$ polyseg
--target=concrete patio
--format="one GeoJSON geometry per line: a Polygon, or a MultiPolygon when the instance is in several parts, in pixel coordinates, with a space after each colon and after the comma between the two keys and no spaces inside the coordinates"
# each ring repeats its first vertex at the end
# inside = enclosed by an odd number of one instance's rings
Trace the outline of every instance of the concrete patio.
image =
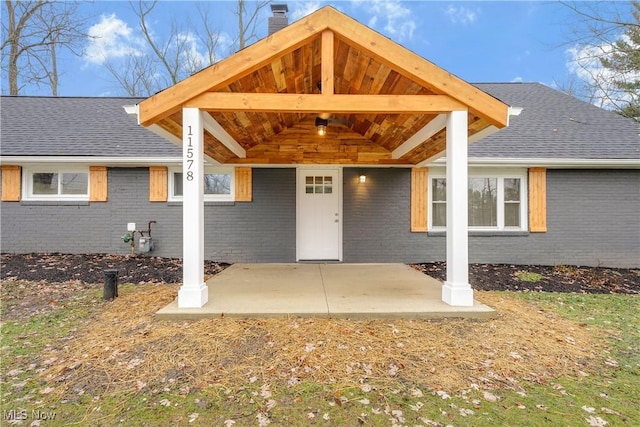
{"type": "Polygon", "coordinates": [[[209,296],[208,302],[201,308],[178,308],[177,300],[158,311],[156,317],[163,320],[178,319],[193,319],[222,316],[247,317],[275,317],[286,316],[352,318],[443,318],[447,317],[486,318],[494,316],[496,312],[491,308],[476,301],[472,307],[453,307],[441,301],[442,283],[403,264],[234,264],[207,281],[209,296]]]}

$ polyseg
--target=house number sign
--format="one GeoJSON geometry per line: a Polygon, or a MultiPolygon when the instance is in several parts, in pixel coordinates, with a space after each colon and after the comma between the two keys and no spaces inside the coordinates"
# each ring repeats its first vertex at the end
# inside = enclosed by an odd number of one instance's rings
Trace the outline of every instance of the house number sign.
{"type": "Polygon", "coordinates": [[[187,138],[188,136],[187,159],[187,173],[186,177],[187,181],[193,181],[194,177],[193,171],[191,170],[194,162],[193,157],[194,156],[192,140],[192,127],[190,124],[188,127],[188,131],[187,138]]]}

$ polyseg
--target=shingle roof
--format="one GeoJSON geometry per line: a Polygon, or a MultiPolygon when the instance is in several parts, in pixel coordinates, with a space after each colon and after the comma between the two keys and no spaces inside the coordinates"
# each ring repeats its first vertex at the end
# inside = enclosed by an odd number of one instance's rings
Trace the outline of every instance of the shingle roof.
{"type": "MultiPolygon", "coordinates": [[[[470,146],[469,157],[558,159],[640,159],[640,128],[638,123],[537,83],[482,83],[475,86],[512,106],[524,108],[519,116],[511,117],[510,126],[470,146]]],[[[134,98],[1,97],[1,116],[0,153],[4,156],[86,156],[109,157],[181,157],[181,149],[170,142],[137,125],[135,118],[124,111],[123,106],[137,104],[142,99],[134,98]]]]}
{"type": "Polygon", "coordinates": [[[576,159],[640,159],[640,125],[632,120],[582,101],[538,83],[484,83],[475,85],[480,89],[498,98],[512,107],[524,107],[519,116],[511,117],[509,126],[471,146],[469,152],[469,157],[534,158],[576,159]]]}
{"type": "Polygon", "coordinates": [[[102,98],[34,97],[2,97],[0,101],[1,116],[0,151],[3,156],[86,156],[109,157],[182,157],[181,149],[172,143],[137,125],[135,116],[128,115],[123,108],[124,105],[133,105],[139,102],[139,98],[102,98]]]}

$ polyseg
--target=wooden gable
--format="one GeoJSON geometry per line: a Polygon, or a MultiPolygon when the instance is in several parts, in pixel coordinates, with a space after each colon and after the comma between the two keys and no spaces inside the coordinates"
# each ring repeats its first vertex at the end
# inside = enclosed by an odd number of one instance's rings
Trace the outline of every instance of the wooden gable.
{"type": "Polygon", "coordinates": [[[182,107],[196,107],[208,113],[208,119],[214,126],[205,129],[205,154],[223,164],[285,164],[308,163],[343,164],[387,164],[414,165],[444,153],[444,128],[413,144],[410,150],[397,149],[446,112],[465,109],[469,111],[469,135],[474,134],[491,126],[501,128],[507,125],[508,106],[365,26],[330,7],[325,7],[316,12],[140,103],[138,120],[145,126],[156,124],[182,139],[182,107]],[[319,137],[315,127],[316,117],[329,121],[327,134],[319,137]]]}

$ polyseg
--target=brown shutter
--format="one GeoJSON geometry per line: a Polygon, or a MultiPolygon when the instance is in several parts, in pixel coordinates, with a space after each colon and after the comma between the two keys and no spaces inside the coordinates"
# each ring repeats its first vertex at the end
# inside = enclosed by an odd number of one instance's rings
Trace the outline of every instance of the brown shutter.
{"type": "Polygon", "coordinates": [[[235,167],[235,202],[252,202],[252,169],[249,167],[235,167]]]}
{"type": "Polygon", "coordinates": [[[90,172],[90,191],[89,198],[90,202],[106,202],[108,195],[108,180],[107,167],[103,166],[90,166],[89,170],[90,172]]]}
{"type": "Polygon", "coordinates": [[[20,201],[21,197],[21,167],[14,165],[2,165],[1,169],[2,171],[2,189],[1,200],[6,202],[13,201],[20,201]]]}
{"type": "Polygon", "coordinates": [[[427,232],[427,199],[428,183],[428,168],[412,168],[411,173],[411,232],[427,232]]]}
{"type": "Polygon", "coordinates": [[[529,226],[530,232],[547,232],[546,209],[546,168],[529,168],[529,180],[528,184],[529,190],[529,226]]]}
{"type": "Polygon", "coordinates": [[[149,166],[149,201],[154,202],[166,202],[168,193],[168,170],[166,166],[149,166]]]}

